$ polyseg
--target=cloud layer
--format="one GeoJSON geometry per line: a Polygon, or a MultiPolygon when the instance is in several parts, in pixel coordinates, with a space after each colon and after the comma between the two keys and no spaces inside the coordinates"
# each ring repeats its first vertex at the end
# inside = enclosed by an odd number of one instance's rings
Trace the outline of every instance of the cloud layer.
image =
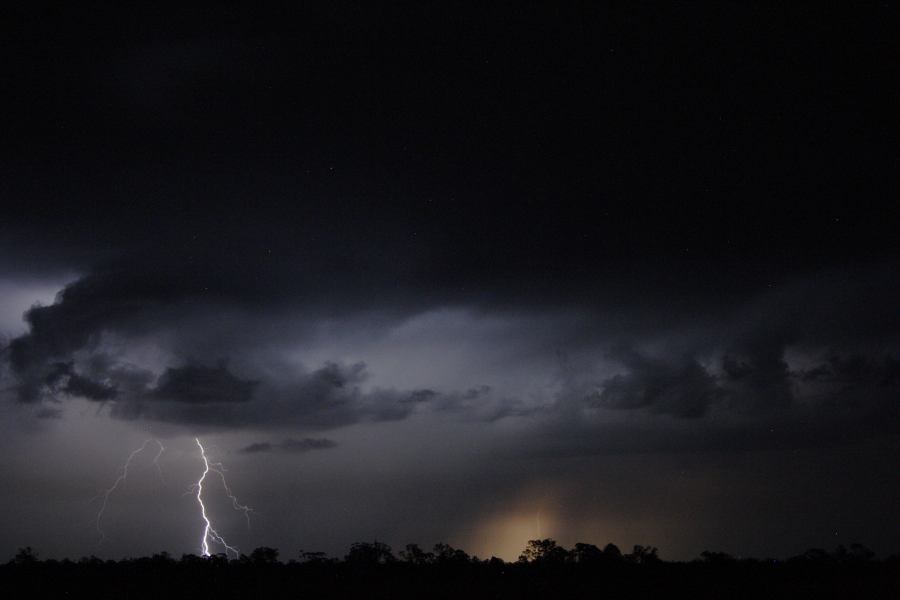
{"type": "MultiPolygon", "coordinates": [[[[877,431],[895,431],[898,419],[889,406],[898,389],[896,346],[884,333],[897,325],[891,309],[890,267],[857,272],[829,271],[788,281],[778,288],[720,307],[708,315],[683,315],[661,328],[644,328],[639,315],[660,313],[657,306],[624,307],[562,308],[565,319],[555,318],[539,302],[527,317],[508,320],[503,336],[512,336],[524,363],[501,367],[493,382],[459,379],[452,385],[408,386],[401,373],[385,386],[363,361],[330,361],[311,368],[300,362],[283,360],[288,347],[329,343],[353,344],[361,324],[376,359],[391,355],[391,336],[415,319],[442,330],[438,316],[422,321],[418,309],[387,313],[345,313],[352,324],[330,341],[309,334],[323,318],[316,310],[298,319],[307,309],[303,296],[247,304],[247,291],[233,282],[213,288],[187,275],[112,269],[89,274],[64,288],[52,305],[32,307],[25,315],[29,331],[12,339],[5,350],[8,383],[20,402],[54,405],[68,398],[83,398],[103,406],[113,418],[164,422],[191,428],[303,428],[322,431],[356,423],[401,420],[423,412],[488,423],[510,417],[553,422],[605,411],[703,421],[713,429],[719,414],[761,424],[800,412],[812,418],[810,430],[838,415],[851,421],[878,422],[877,431]],[[576,357],[577,364],[559,364],[559,356],[534,357],[533,350],[550,343],[576,357]],[[844,298],[829,293],[840,280],[844,298]],[[216,313],[228,315],[224,322],[209,317],[216,313]],[[154,352],[135,353],[135,348],[146,346],[154,352]],[[532,369],[523,381],[521,368],[532,369]]],[[[492,341],[473,329],[465,352],[486,353],[492,341]]],[[[429,367],[440,380],[442,340],[433,335],[424,350],[439,358],[429,367]]],[[[462,312],[463,327],[480,327],[474,312],[462,312]]],[[[496,322],[503,322],[503,312],[488,308],[496,322]]]]}

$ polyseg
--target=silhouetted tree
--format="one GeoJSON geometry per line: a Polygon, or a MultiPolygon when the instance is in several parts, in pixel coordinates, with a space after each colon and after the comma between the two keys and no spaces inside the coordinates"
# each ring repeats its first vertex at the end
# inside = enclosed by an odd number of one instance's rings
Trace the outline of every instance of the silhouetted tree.
{"type": "Polygon", "coordinates": [[[29,545],[18,550],[11,562],[16,565],[31,565],[38,562],[38,553],[29,545]]]}
{"type": "Polygon", "coordinates": [[[639,545],[635,545],[631,554],[627,555],[625,558],[631,562],[638,564],[651,564],[660,562],[658,555],[658,549],[655,547],[646,547],[639,545]]]}
{"type": "Polygon", "coordinates": [[[715,564],[717,565],[728,564],[736,562],[735,558],[729,554],[722,552],[703,551],[700,555],[701,561],[708,564],[715,564]]]}
{"type": "Polygon", "coordinates": [[[470,557],[462,550],[454,548],[448,544],[442,543],[437,543],[433,548],[434,561],[439,564],[458,564],[470,562],[470,557]]]}
{"type": "Polygon", "coordinates": [[[604,558],[611,561],[619,561],[623,559],[623,556],[620,549],[614,544],[609,543],[604,547],[603,552],[604,558]]]}
{"type": "Polygon", "coordinates": [[[573,561],[579,564],[595,564],[601,562],[604,557],[603,551],[595,545],[586,543],[576,543],[571,553],[571,557],[573,561]]]}
{"type": "Polygon", "coordinates": [[[238,560],[230,560],[222,553],[207,558],[189,554],[176,563],[168,554],[114,561],[90,557],[77,561],[40,560],[32,549],[24,548],[0,568],[0,589],[27,589],[30,598],[122,598],[156,600],[173,596],[223,598],[255,597],[276,600],[291,598],[417,598],[470,599],[545,598],[698,598],[899,598],[900,556],[878,562],[869,548],[856,544],[829,552],[814,549],[787,562],[737,560],[721,552],[704,552],[691,564],[666,562],[664,567],[645,566],[660,562],[656,548],[637,546],[625,558],[610,544],[604,552],[591,544],[579,543],[569,552],[551,539],[529,541],[519,564],[511,565],[495,557],[482,562],[447,544],[437,544],[432,554],[411,543],[400,554],[405,562],[402,567],[385,565],[395,560],[388,546],[379,542],[353,544],[345,563],[318,552],[300,552],[306,563],[281,563],[274,548],[261,547],[238,560]]]}
{"type": "MultiPolygon", "coordinates": [[[[213,566],[219,567],[226,566],[229,562],[229,558],[227,553],[216,553],[206,558],[206,564],[213,566]]],[[[245,555],[242,559],[246,560],[250,560],[245,555]]]]}
{"type": "Polygon", "coordinates": [[[832,559],[828,552],[823,549],[817,548],[809,548],[800,558],[808,562],[821,563],[826,563],[831,561],[832,559]]]}
{"type": "Polygon", "coordinates": [[[262,546],[254,549],[251,553],[249,557],[250,562],[257,565],[270,564],[274,564],[278,562],[279,551],[277,549],[269,547],[262,546]]]}
{"type": "Polygon", "coordinates": [[[869,562],[874,560],[876,555],[872,550],[861,544],[855,543],[850,545],[850,550],[848,556],[848,560],[855,562],[869,562]]]}
{"type": "Polygon", "coordinates": [[[372,543],[358,542],[353,544],[345,558],[346,562],[358,565],[371,565],[392,563],[396,561],[391,549],[387,544],[376,541],[372,543]]]}
{"type": "Polygon", "coordinates": [[[206,559],[202,557],[198,556],[194,554],[183,554],[180,560],[180,564],[191,566],[196,566],[204,564],[206,559]]]}
{"type": "Polygon", "coordinates": [[[519,562],[546,564],[560,564],[567,561],[569,557],[569,552],[564,548],[558,545],[555,540],[547,538],[540,540],[530,540],[522,554],[519,557],[519,562]]]}
{"type": "Polygon", "coordinates": [[[164,551],[159,553],[152,555],[151,560],[154,564],[161,565],[165,565],[174,564],[175,560],[168,552],[164,551]]]}
{"type": "Polygon", "coordinates": [[[401,550],[399,554],[402,560],[410,564],[419,566],[432,563],[435,559],[435,554],[430,552],[425,552],[416,544],[407,544],[405,550],[401,550]]]}
{"type": "Polygon", "coordinates": [[[316,551],[300,551],[299,555],[302,563],[320,565],[333,563],[337,559],[329,558],[324,552],[316,551]]]}

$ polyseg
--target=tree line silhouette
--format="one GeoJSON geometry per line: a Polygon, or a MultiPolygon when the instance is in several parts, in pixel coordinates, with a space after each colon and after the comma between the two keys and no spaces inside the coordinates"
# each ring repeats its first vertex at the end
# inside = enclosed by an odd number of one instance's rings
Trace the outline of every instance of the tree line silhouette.
{"type": "Polygon", "coordinates": [[[260,547],[234,560],[222,554],[205,557],[185,553],[179,560],[165,552],[146,557],[107,561],[94,556],[74,560],[42,560],[31,547],[21,548],[11,560],[0,567],[0,593],[17,591],[40,597],[143,598],[320,598],[643,598],[664,596],[668,598],[900,598],[900,555],[880,560],[864,545],[839,546],[831,552],[816,548],[785,560],[738,558],[722,552],[703,551],[696,560],[685,562],[663,561],[656,547],[636,545],[627,554],[611,543],[602,548],[590,543],[578,543],[568,550],[550,538],[530,540],[515,563],[493,557],[484,560],[441,542],[428,551],[411,543],[395,554],[391,546],[379,541],[353,543],[343,558],[331,557],[322,552],[304,551],[284,561],[276,548],[260,547]]]}

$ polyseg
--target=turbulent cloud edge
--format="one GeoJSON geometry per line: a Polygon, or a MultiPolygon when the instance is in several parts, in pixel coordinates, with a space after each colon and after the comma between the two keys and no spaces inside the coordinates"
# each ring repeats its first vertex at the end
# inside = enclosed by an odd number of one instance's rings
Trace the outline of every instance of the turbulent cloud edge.
{"type": "Polygon", "coordinates": [[[328,438],[304,438],[300,439],[292,438],[288,438],[276,443],[270,442],[256,442],[243,447],[239,451],[245,454],[253,454],[279,452],[284,453],[297,454],[317,450],[323,450],[333,448],[338,446],[337,442],[328,438]]]}

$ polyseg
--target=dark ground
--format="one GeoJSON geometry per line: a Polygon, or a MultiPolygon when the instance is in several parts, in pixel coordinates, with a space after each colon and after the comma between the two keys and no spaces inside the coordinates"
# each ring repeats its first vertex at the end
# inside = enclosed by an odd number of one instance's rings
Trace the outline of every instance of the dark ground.
{"type": "Polygon", "coordinates": [[[93,557],[74,561],[40,561],[27,549],[0,569],[0,592],[4,597],[79,598],[297,598],[788,598],[900,598],[900,560],[896,557],[881,561],[864,552],[840,548],[831,554],[817,549],[784,561],[774,560],[738,559],[718,553],[705,553],[697,561],[680,563],[661,561],[652,548],[623,555],[585,545],[568,552],[562,548],[530,545],[521,561],[509,564],[497,559],[483,561],[441,544],[434,553],[405,550],[397,560],[386,546],[376,544],[356,544],[344,560],[330,559],[316,553],[301,553],[301,561],[279,562],[277,551],[263,547],[234,561],[218,555],[207,559],[187,554],[177,561],[164,553],[147,558],[104,561],[93,557]]]}

